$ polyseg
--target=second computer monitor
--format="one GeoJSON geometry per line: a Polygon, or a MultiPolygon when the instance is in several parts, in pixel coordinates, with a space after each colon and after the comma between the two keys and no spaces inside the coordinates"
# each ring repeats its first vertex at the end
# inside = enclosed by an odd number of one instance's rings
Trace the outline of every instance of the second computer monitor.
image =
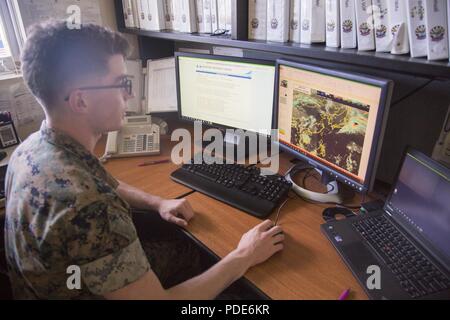
{"type": "Polygon", "coordinates": [[[388,80],[316,67],[283,60],[278,60],[277,68],[276,126],[279,130],[279,139],[281,148],[306,161],[314,167],[321,169],[323,173],[350,186],[358,191],[363,192],[371,190],[376,172],[376,165],[383,137],[383,133],[392,89],[392,82],[388,80]]]}
{"type": "Polygon", "coordinates": [[[221,128],[235,128],[258,133],[269,132],[272,127],[275,68],[274,62],[240,58],[186,53],[176,53],[178,108],[180,117],[185,120],[200,121],[209,125],[221,128]]]}

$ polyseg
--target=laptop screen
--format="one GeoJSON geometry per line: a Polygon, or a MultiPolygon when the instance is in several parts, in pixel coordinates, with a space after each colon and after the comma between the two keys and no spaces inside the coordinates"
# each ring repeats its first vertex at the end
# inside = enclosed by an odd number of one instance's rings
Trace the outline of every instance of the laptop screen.
{"type": "Polygon", "coordinates": [[[450,259],[450,170],[438,164],[421,153],[410,150],[406,154],[404,162],[400,171],[397,183],[391,194],[386,207],[401,224],[405,226],[410,230],[412,229],[426,239],[432,246],[445,255],[446,260],[450,259]]]}

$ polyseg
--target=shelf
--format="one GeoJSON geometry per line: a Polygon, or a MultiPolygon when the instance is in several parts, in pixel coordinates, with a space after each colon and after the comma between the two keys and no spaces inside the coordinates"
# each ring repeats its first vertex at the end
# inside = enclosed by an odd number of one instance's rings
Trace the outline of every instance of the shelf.
{"type": "Polygon", "coordinates": [[[175,41],[202,43],[223,46],[228,46],[245,49],[259,50],[269,52],[300,57],[309,58],[348,64],[365,67],[380,69],[429,78],[435,78],[450,79],[450,65],[449,61],[429,61],[425,58],[412,58],[407,55],[394,55],[387,53],[381,53],[372,51],[362,52],[352,49],[331,48],[327,47],[323,44],[314,44],[310,45],[291,43],[281,43],[261,41],[254,41],[232,40],[230,36],[213,36],[206,34],[191,34],[168,31],[148,31],[130,28],[118,28],[121,32],[154,38],[175,41]]]}

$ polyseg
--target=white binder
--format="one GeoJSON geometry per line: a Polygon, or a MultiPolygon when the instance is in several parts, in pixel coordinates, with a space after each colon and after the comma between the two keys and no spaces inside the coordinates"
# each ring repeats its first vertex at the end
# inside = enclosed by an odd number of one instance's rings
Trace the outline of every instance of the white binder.
{"type": "Polygon", "coordinates": [[[390,29],[392,36],[392,43],[391,54],[404,54],[409,53],[409,41],[407,23],[406,0],[392,0],[388,1],[389,23],[390,29]]]}
{"type": "Polygon", "coordinates": [[[410,44],[410,51],[411,57],[420,57],[427,56],[427,40],[426,42],[427,34],[425,16],[425,0],[406,0],[407,10],[408,32],[410,44]]]}
{"type": "Polygon", "coordinates": [[[357,26],[357,32],[358,50],[363,51],[374,50],[375,48],[374,32],[373,25],[373,16],[371,10],[372,4],[372,0],[355,0],[355,7],[357,26]]]}
{"type": "Polygon", "coordinates": [[[211,17],[211,1],[213,0],[203,0],[203,7],[204,15],[203,13],[204,23],[204,32],[207,33],[211,33],[213,32],[212,28],[211,17]]]}
{"type": "Polygon", "coordinates": [[[427,42],[427,50],[428,60],[434,60],[449,59],[448,25],[446,4],[447,0],[428,0],[426,3],[425,13],[426,27],[428,33],[427,42]]]}
{"type": "Polygon", "coordinates": [[[289,20],[290,0],[268,0],[267,5],[267,41],[283,42],[287,42],[289,39],[289,20]]]}
{"type": "Polygon", "coordinates": [[[217,0],[211,0],[211,17],[212,33],[216,32],[219,28],[218,21],[218,7],[217,0]]]}
{"type": "Polygon", "coordinates": [[[140,28],[140,21],[139,17],[140,9],[140,5],[139,0],[131,0],[132,13],[134,22],[135,28],[140,28]]]}
{"type": "Polygon", "coordinates": [[[340,25],[341,47],[344,48],[356,48],[357,46],[356,26],[355,5],[354,0],[340,0],[340,25]]]}
{"type": "Polygon", "coordinates": [[[300,13],[301,5],[301,0],[291,0],[290,13],[290,20],[289,41],[296,43],[300,43],[300,22],[301,17],[300,13]]]}
{"type": "Polygon", "coordinates": [[[217,15],[218,21],[218,29],[221,30],[226,30],[226,0],[217,0],[217,7],[218,17],[217,15]]]}
{"type": "Polygon", "coordinates": [[[141,11],[139,19],[140,19],[140,25],[141,29],[148,30],[152,30],[159,31],[165,29],[165,23],[164,4],[163,0],[155,0],[151,1],[145,0],[138,0],[140,9],[141,11]]]}
{"type": "Polygon", "coordinates": [[[387,2],[393,0],[373,0],[373,12],[374,22],[375,38],[376,52],[390,52],[392,48],[392,34],[389,29],[389,12],[387,2]]]}
{"type": "Polygon", "coordinates": [[[164,0],[164,7],[165,25],[165,29],[168,30],[174,30],[174,18],[175,20],[173,9],[173,0],[164,0]]]}
{"type": "Polygon", "coordinates": [[[179,31],[189,33],[193,33],[197,32],[197,24],[195,4],[195,0],[180,0],[181,4],[181,15],[179,31]]]}
{"type": "Polygon", "coordinates": [[[267,0],[249,0],[248,5],[249,15],[248,22],[249,20],[248,31],[248,38],[254,40],[267,40],[267,0]]]}
{"type": "Polygon", "coordinates": [[[134,28],[135,26],[135,25],[132,8],[132,0],[122,0],[124,16],[125,26],[128,28],[134,28]]]}
{"type": "Polygon", "coordinates": [[[318,43],[325,42],[326,38],[325,31],[325,0],[302,0],[301,5],[301,43],[305,43],[307,44],[314,43],[318,43]]]}
{"type": "Polygon", "coordinates": [[[232,30],[232,0],[225,0],[226,2],[226,7],[225,5],[226,11],[226,29],[230,34],[232,30]]]}
{"type": "Polygon", "coordinates": [[[196,0],[196,9],[197,27],[197,31],[200,33],[205,33],[204,15],[203,0],[196,0]]]}
{"type": "Polygon", "coordinates": [[[182,0],[172,0],[173,19],[172,23],[172,27],[174,31],[180,31],[181,29],[181,10],[182,12],[181,4],[182,0]]]}
{"type": "MultiPolygon", "coordinates": [[[[447,35],[449,31],[450,33],[450,0],[447,0],[447,19],[448,23],[447,30],[447,35]]],[[[449,55],[449,62],[450,60],[450,35],[448,35],[449,43],[448,41],[449,55]]],[[[449,135],[450,137],[450,134],[449,135]]]]}
{"type": "Polygon", "coordinates": [[[326,46],[331,47],[340,47],[340,18],[339,1],[335,0],[326,0],[325,4],[326,26],[326,46]]]}

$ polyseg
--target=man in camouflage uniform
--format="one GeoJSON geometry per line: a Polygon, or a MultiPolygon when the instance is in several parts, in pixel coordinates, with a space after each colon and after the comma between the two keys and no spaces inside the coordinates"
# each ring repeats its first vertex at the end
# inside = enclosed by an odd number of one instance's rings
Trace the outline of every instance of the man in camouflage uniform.
{"type": "MultiPolygon", "coordinates": [[[[125,113],[126,101],[132,97],[131,86],[127,78],[124,60],[129,50],[127,41],[121,35],[95,25],[86,25],[79,29],[68,29],[64,23],[55,21],[33,27],[30,33],[22,57],[23,76],[30,90],[42,104],[46,117],[39,131],[28,138],[18,147],[11,158],[6,178],[6,199],[5,246],[11,281],[15,297],[21,299],[69,299],[73,298],[152,299],[214,298],[250,267],[263,261],[282,248],[283,236],[279,227],[274,227],[270,221],[265,221],[244,235],[237,249],[207,271],[191,279],[166,289],[161,283],[161,270],[175,270],[169,266],[157,265],[160,255],[166,254],[167,249],[156,251],[150,248],[145,252],[138,237],[130,212],[130,205],[138,209],[157,211],[161,218],[182,227],[193,217],[193,211],[186,200],[166,200],[147,194],[113,178],[92,153],[96,143],[103,133],[120,129],[125,113]],[[81,286],[74,288],[68,285],[69,271],[74,266],[81,271],[81,286]]],[[[165,263],[180,265],[178,260],[165,263]]]]}

